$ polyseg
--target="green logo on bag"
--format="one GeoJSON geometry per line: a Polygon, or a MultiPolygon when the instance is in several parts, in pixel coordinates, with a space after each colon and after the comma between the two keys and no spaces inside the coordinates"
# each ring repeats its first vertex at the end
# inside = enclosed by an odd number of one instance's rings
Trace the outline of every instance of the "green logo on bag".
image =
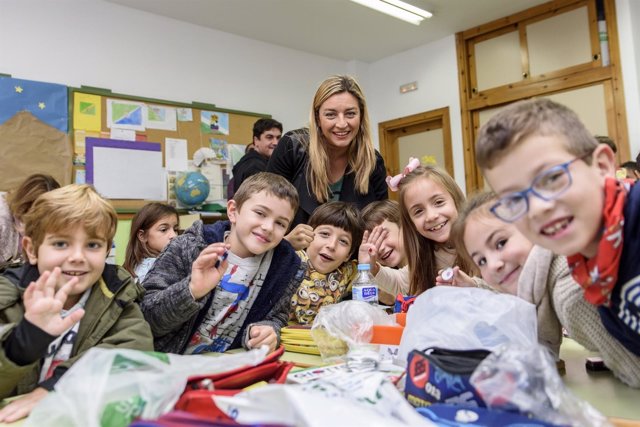
{"type": "MultiPolygon", "coordinates": [[[[131,359],[122,355],[118,354],[114,357],[111,369],[110,374],[116,374],[124,371],[133,370],[142,371],[157,370],[154,366],[148,364],[140,361],[131,359]]],[[[166,353],[153,352],[143,352],[144,354],[155,358],[167,364],[171,363],[166,353]]]]}
{"type": "Polygon", "coordinates": [[[102,427],[127,427],[133,420],[141,415],[146,404],[146,402],[139,396],[134,396],[126,400],[110,402],[106,405],[102,413],[100,422],[102,427]]]}

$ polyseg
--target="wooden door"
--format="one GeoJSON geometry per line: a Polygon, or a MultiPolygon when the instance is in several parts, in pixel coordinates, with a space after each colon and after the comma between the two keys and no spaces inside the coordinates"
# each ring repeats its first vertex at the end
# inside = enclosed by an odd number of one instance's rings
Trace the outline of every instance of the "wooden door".
{"type": "MultiPolygon", "coordinates": [[[[380,151],[385,160],[385,164],[387,168],[387,174],[393,176],[401,172],[407,164],[409,157],[418,157],[423,164],[435,164],[444,169],[453,177],[453,167],[449,113],[448,108],[443,108],[379,123],[380,151]]],[[[397,194],[390,191],[388,196],[392,199],[397,200],[397,194]]]]}

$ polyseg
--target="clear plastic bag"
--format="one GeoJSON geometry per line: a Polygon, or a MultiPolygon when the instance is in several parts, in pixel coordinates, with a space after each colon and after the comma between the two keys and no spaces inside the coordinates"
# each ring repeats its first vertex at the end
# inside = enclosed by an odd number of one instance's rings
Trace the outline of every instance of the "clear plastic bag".
{"type": "Polygon", "coordinates": [[[55,393],[51,393],[34,408],[24,426],[42,426],[125,427],[136,417],[140,416],[147,419],[153,419],[171,410],[184,390],[188,377],[198,374],[225,372],[239,367],[256,365],[265,358],[267,346],[247,352],[216,357],[203,355],[181,355],[147,352],[124,349],[92,348],[65,373],[55,386],[55,393]]]}
{"type": "Polygon", "coordinates": [[[598,427],[611,426],[606,418],[588,403],[578,398],[567,389],[557,372],[555,361],[548,349],[538,345],[530,346],[507,345],[496,350],[480,363],[470,378],[470,382],[481,396],[489,408],[516,410],[522,413],[529,414],[538,419],[555,424],[585,427],[598,427]]]}
{"type": "Polygon", "coordinates": [[[406,364],[408,354],[415,349],[422,350],[429,347],[438,347],[452,350],[495,349],[504,344],[513,343],[525,345],[537,345],[537,323],[535,306],[517,297],[506,294],[500,294],[479,288],[460,288],[449,286],[439,286],[428,290],[417,297],[407,314],[406,326],[403,334],[397,359],[406,364]]]}
{"type": "Polygon", "coordinates": [[[311,334],[318,347],[324,361],[334,361],[339,359],[347,353],[350,349],[354,349],[370,342],[373,334],[373,325],[391,325],[395,324],[394,318],[379,307],[360,301],[344,301],[340,303],[323,306],[318,313],[312,325],[311,334]]]}

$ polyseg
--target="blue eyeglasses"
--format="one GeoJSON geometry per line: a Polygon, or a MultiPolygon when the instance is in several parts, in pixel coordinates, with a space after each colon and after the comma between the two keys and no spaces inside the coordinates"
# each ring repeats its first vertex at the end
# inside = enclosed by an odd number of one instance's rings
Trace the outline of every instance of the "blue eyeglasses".
{"type": "Polygon", "coordinates": [[[493,214],[503,221],[511,223],[516,221],[524,215],[529,209],[529,193],[543,200],[548,201],[554,200],[564,193],[572,185],[572,178],[568,167],[575,162],[591,155],[591,153],[584,155],[559,165],[550,168],[540,173],[534,178],[530,187],[522,191],[510,193],[500,198],[490,209],[493,214]]]}

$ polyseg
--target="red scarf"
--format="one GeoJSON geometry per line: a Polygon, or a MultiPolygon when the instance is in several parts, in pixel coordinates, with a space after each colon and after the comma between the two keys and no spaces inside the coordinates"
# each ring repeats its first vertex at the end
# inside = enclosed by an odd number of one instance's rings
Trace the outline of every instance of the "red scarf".
{"type": "Polygon", "coordinates": [[[624,184],[613,178],[606,178],[604,190],[605,198],[604,202],[603,225],[604,229],[598,247],[597,254],[592,258],[588,259],[579,253],[568,257],[567,261],[573,277],[585,290],[584,295],[588,302],[595,305],[609,305],[612,290],[618,280],[618,272],[623,245],[623,233],[624,219],[623,212],[627,191],[624,184]]]}

